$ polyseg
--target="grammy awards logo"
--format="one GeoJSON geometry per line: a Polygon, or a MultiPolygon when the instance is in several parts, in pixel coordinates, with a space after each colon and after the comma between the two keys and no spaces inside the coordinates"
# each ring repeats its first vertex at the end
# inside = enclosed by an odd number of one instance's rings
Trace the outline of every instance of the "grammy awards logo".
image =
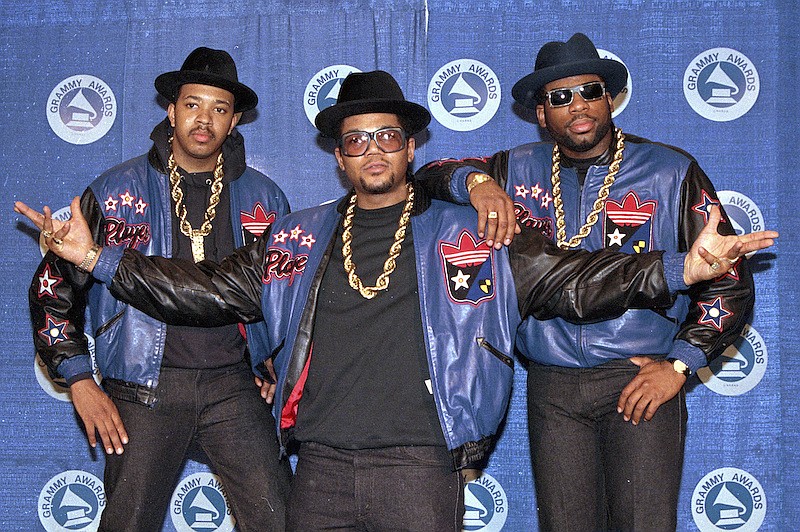
{"type": "Polygon", "coordinates": [[[508,515],[508,499],[502,486],[497,480],[487,473],[483,472],[478,478],[467,483],[464,488],[464,495],[465,511],[462,530],[472,532],[499,532],[503,527],[508,515]]]}
{"type": "Polygon", "coordinates": [[[684,94],[688,102],[697,113],[710,120],[722,122],[736,119],[747,113],[754,104],[758,96],[760,88],[759,75],[753,62],[741,53],[730,48],[714,48],[703,52],[694,58],[686,68],[683,82],[684,94]]]}
{"type": "Polygon", "coordinates": [[[317,114],[324,109],[335,104],[338,98],[341,85],[347,75],[353,72],[362,72],[358,69],[348,65],[333,65],[325,68],[314,74],[307,84],[303,95],[305,112],[308,119],[313,126],[317,114]]]}
{"type": "Polygon", "coordinates": [[[726,217],[733,226],[737,235],[743,235],[752,232],[764,230],[764,219],[759,207],[755,202],[745,195],[736,191],[723,190],[718,192],[718,196],[720,203],[725,211],[726,217]]]}
{"type": "Polygon", "coordinates": [[[93,532],[97,530],[105,503],[105,496],[103,483],[94,475],[80,470],[69,470],[52,477],[41,490],[38,501],[38,510],[40,522],[48,532],[82,531],[93,532]]]}
{"type": "Polygon", "coordinates": [[[75,75],[62,81],[51,91],[46,105],[48,122],[54,133],[67,142],[78,145],[89,144],[103,137],[111,128],[115,120],[117,109],[116,99],[110,87],[101,79],[88,75],[75,75]]]}
{"type": "Polygon", "coordinates": [[[632,75],[630,74],[630,70],[620,58],[614,54],[608,51],[601,49],[597,49],[599,56],[603,59],[609,59],[617,61],[621,63],[625,66],[629,73],[626,85],[622,89],[613,100],[614,106],[614,110],[612,114],[612,118],[618,117],[626,107],[631,98],[632,90],[632,75]]]}
{"type": "Polygon", "coordinates": [[[738,339],[708,365],[697,372],[699,379],[711,390],[721,395],[728,396],[741,395],[749,391],[759,384],[765,373],[768,361],[768,352],[766,344],[756,329],[751,325],[745,325],[738,339]]]}
{"type": "Polygon", "coordinates": [[[185,478],[175,489],[172,496],[170,513],[173,524],[178,532],[195,532],[199,531],[220,532],[230,532],[234,528],[235,520],[228,505],[224,488],[219,477],[211,473],[202,472],[193,474],[185,478]]]}
{"type": "Polygon", "coordinates": [[[443,126],[456,131],[470,131],[478,128],[487,123],[495,114],[500,104],[501,90],[498,78],[488,66],[478,61],[470,59],[459,59],[446,64],[435,73],[428,86],[428,105],[432,114],[443,126]]]}
{"type": "Polygon", "coordinates": [[[750,532],[758,530],[765,518],[767,505],[766,495],[759,481],[749,473],[738,468],[725,467],[710,472],[697,483],[692,496],[692,512],[695,523],[702,532],[734,531],[741,532],[750,532]]]}

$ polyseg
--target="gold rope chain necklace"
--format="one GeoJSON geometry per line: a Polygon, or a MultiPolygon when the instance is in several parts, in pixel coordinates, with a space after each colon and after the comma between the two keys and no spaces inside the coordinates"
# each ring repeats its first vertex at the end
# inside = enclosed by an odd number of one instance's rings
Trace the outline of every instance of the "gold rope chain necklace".
{"type": "Polygon", "coordinates": [[[365,299],[373,299],[379,291],[387,289],[389,284],[389,277],[396,267],[396,260],[401,251],[401,246],[404,239],[410,218],[414,195],[412,183],[407,183],[407,198],[399,222],[398,228],[394,236],[394,241],[389,250],[389,255],[384,264],[383,271],[377,279],[375,286],[369,287],[363,286],[362,282],[355,272],[355,266],[352,260],[352,227],[357,197],[356,193],[351,197],[344,219],[342,236],[343,242],[342,253],[344,261],[344,266],[350,286],[361,294],[365,299]]]}
{"type": "Polygon", "coordinates": [[[566,224],[560,186],[560,152],[557,144],[553,146],[552,161],[552,172],[551,176],[553,199],[556,218],[557,238],[556,242],[559,248],[566,249],[577,247],[584,238],[590,233],[591,229],[597,221],[600,212],[604,207],[605,201],[608,197],[610,188],[614,182],[623,159],[624,143],[624,134],[620,128],[616,128],[615,133],[617,140],[616,147],[612,162],[609,167],[609,171],[601,187],[598,192],[598,196],[594,203],[591,211],[587,216],[586,221],[577,234],[566,242],[566,224]]]}
{"type": "MultiPolygon", "coordinates": [[[[216,207],[220,200],[220,196],[223,189],[223,154],[219,154],[214,171],[214,177],[211,187],[211,194],[202,225],[199,229],[193,229],[191,225],[187,220],[187,211],[186,206],[182,205],[184,194],[179,185],[181,179],[171,148],[168,163],[169,176],[171,187],[171,196],[175,204],[175,213],[180,222],[179,226],[182,233],[191,239],[191,248],[194,261],[199,262],[204,260],[204,237],[210,234],[212,227],[212,222],[216,215],[216,207]]],[[[172,144],[172,138],[170,138],[170,148],[172,144]]]]}

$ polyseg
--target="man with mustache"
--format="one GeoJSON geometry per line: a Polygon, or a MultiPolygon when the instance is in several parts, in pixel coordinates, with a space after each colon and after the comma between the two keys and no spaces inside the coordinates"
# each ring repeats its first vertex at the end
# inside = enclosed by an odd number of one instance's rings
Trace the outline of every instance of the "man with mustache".
{"type": "MultiPolygon", "coordinates": [[[[544,321],[527,319],[517,335],[516,347],[530,362],[528,370],[528,408],[530,445],[541,530],[675,530],[687,418],[684,384],[689,376],[708,363],[739,337],[753,307],[755,286],[746,260],[741,260],[711,282],[702,283],[681,294],[671,308],[659,312],[632,309],[615,319],[580,326],[557,318],[544,321]]],[[[678,252],[690,249],[718,201],[713,185],[695,160],[684,151],[621,132],[612,122],[613,98],[625,87],[629,72],[620,61],[601,59],[593,43],[580,32],[565,42],[547,42],[538,53],[534,71],[516,83],[511,93],[518,103],[535,111],[540,127],[546,129],[554,141],[528,144],[482,159],[436,162],[420,170],[419,176],[440,196],[466,203],[471,200],[479,211],[479,228],[488,222],[487,238],[499,245],[512,239],[515,223],[537,229],[563,249],[612,250],[633,254],[656,250],[678,252]]],[[[735,234],[725,219],[719,226],[721,234],[735,234]]]]}
{"type": "MultiPolygon", "coordinates": [[[[286,460],[279,461],[274,419],[253,381],[243,328],[234,324],[213,328],[166,325],[115,299],[107,288],[93,281],[84,265],[75,266],[48,252],[34,277],[29,294],[36,349],[52,373],[65,378],[92,448],[99,436],[106,454],[104,482],[107,501],[99,529],[107,531],[160,531],[190,446],[196,445],[208,455],[213,471],[221,477],[240,531],[282,530],[285,525],[285,503],[291,471],[286,460]],[[103,378],[102,389],[95,383],[84,329],[94,337],[97,366],[103,378]],[[83,323],[86,306],[90,309],[91,323],[83,323]]],[[[243,138],[235,128],[243,112],[254,108],[259,100],[253,90],[239,82],[235,64],[228,52],[201,47],[190,53],[180,70],[158,75],[154,87],[168,101],[167,118],[153,129],[151,151],[106,171],[86,189],[79,205],[89,224],[96,247],[131,248],[150,255],[184,258],[193,262],[221,259],[238,247],[255,241],[276,218],[290,211],[285,195],[271,179],[246,165],[243,138]]],[[[247,325],[247,337],[258,337],[264,324],[247,325]]]]}

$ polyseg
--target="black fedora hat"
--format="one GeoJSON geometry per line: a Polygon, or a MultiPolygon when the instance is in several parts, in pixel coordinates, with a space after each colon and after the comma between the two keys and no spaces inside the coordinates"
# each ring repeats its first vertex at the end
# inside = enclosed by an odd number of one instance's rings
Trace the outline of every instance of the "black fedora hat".
{"type": "Polygon", "coordinates": [[[350,116],[369,113],[389,113],[398,115],[407,129],[407,134],[412,135],[424,129],[431,120],[431,115],[424,107],[406,100],[401,89],[395,79],[388,72],[377,70],[370,72],[349,74],[342,83],[336,104],[321,111],[316,116],[315,125],[326,136],[336,138],[340,133],[339,129],[343,119],[350,116]]]}
{"type": "Polygon", "coordinates": [[[536,95],[546,84],[562,78],[587,74],[596,74],[605,80],[607,90],[613,98],[622,90],[627,82],[628,74],[626,67],[620,62],[610,59],[601,59],[592,41],[583,33],[576,33],[566,42],[555,41],[546,43],[537,54],[534,72],[522,78],[512,87],[512,95],[517,102],[526,107],[534,109],[539,102],[536,95]]]}
{"type": "Polygon", "coordinates": [[[255,92],[245,85],[239,82],[235,63],[231,56],[224,50],[217,50],[204,47],[199,47],[188,55],[180,70],[165,73],[158,76],[155,81],[155,86],[158,92],[170,102],[175,102],[181,86],[190,83],[214,86],[231,92],[234,96],[234,111],[238,113],[253,109],[258,104],[258,98],[255,92]]]}

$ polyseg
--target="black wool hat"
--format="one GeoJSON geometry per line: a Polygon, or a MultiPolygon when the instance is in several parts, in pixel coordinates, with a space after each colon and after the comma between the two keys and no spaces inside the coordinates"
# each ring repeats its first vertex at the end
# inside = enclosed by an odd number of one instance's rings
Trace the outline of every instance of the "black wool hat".
{"type": "Polygon", "coordinates": [[[517,82],[512,89],[512,95],[517,102],[526,107],[534,109],[538,103],[537,94],[547,84],[558,79],[585,74],[595,74],[604,79],[607,90],[613,98],[622,90],[627,82],[628,74],[626,67],[620,62],[610,59],[601,59],[592,41],[583,33],[576,33],[566,42],[555,41],[546,43],[537,54],[534,71],[517,82]]]}
{"type": "Polygon", "coordinates": [[[370,72],[349,74],[342,83],[336,104],[321,111],[316,115],[315,126],[326,136],[337,139],[342,120],[350,116],[371,113],[389,113],[398,115],[408,129],[407,134],[412,135],[424,129],[430,122],[431,116],[427,109],[415,103],[406,100],[401,89],[395,79],[387,72],[378,70],[370,72]]]}
{"type": "Polygon", "coordinates": [[[188,55],[180,70],[165,73],[158,76],[155,81],[155,87],[162,96],[172,103],[176,101],[181,85],[192,83],[213,86],[229,91],[234,95],[234,112],[239,113],[255,108],[258,102],[258,98],[255,92],[245,85],[239,82],[235,63],[231,56],[224,50],[217,50],[204,47],[199,47],[188,55]]]}

